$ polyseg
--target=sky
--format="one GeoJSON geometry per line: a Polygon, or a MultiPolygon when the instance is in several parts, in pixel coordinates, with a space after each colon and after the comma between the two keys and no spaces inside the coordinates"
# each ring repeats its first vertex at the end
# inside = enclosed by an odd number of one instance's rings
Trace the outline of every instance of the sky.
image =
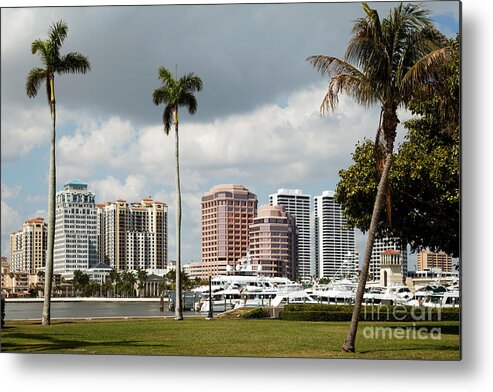
{"type": "MultiPolygon", "coordinates": [[[[68,22],[69,32],[61,53],[77,51],[89,57],[92,70],[85,75],[56,75],[57,115],[57,191],[71,180],[78,179],[88,183],[98,203],[122,198],[128,201],[139,201],[148,195],[169,205],[169,259],[175,259],[174,231],[174,137],[163,132],[161,107],[152,104],[152,92],[160,85],[156,71],[163,65],[179,76],[192,71],[202,78],[204,90],[196,94],[199,108],[193,117],[181,110],[180,127],[180,158],[183,212],[183,263],[200,259],[200,202],[202,194],[215,185],[223,183],[241,184],[258,195],[259,205],[268,204],[268,195],[280,188],[301,189],[312,197],[336,188],[339,170],[349,167],[354,146],[365,138],[373,138],[378,122],[378,108],[364,109],[343,95],[335,113],[321,117],[319,108],[328,82],[304,60],[310,55],[325,54],[342,57],[355,19],[364,15],[360,3],[299,3],[295,4],[254,4],[3,8],[1,14],[1,254],[8,256],[8,234],[21,228],[23,221],[39,216],[46,217],[48,185],[50,114],[43,88],[37,98],[29,99],[25,92],[25,79],[30,69],[41,65],[39,58],[30,54],[32,40],[46,37],[49,26],[60,18],[68,22]]],[[[438,29],[451,38],[459,30],[459,2],[425,2],[438,29]]],[[[384,17],[395,3],[369,3],[384,17]]],[[[362,258],[365,236],[357,231],[357,245],[362,258]]],[[[398,130],[398,141],[403,142],[405,131],[401,126],[398,130]]],[[[411,115],[402,110],[399,115],[402,122],[411,115]]]]}

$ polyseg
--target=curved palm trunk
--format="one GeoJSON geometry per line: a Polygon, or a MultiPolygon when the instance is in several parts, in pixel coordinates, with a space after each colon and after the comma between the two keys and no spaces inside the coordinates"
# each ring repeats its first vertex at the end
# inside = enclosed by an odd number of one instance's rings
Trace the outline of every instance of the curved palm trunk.
{"type": "Polygon", "coordinates": [[[176,227],[176,293],[175,320],[183,320],[182,301],[181,274],[181,193],[180,184],[179,161],[179,144],[178,121],[178,109],[175,109],[174,117],[175,133],[175,148],[176,170],[176,223],[175,221],[176,227]]]}
{"type": "Polygon", "coordinates": [[[385,199],[389,173],[393,157],[392,148],[386,154],[385,162],[382,174],[379,183],[370,225],[364,259],[360,275],[350,327],[344,344],[342,350],[348,352],[355,352],[355,340],[362,307],[363,297],[365,289],[374,242],[383,203],[385,199]]]}
{"type": "Polygon", "coordinates": [[[51,112],[52,122],[51,143],[50,152],[49,175],[48,215],[48,236],[47,253],[45,269],[44,302],[42,316],[42,325],[50,325],[51,321],[51,297],[52,285],[53,267],[54,245],[55,223],[55,202],[56,180],[55,150],[56,134],[56,114],[54,88],[54,80],[50,79],[51,91],[51,112]]]}

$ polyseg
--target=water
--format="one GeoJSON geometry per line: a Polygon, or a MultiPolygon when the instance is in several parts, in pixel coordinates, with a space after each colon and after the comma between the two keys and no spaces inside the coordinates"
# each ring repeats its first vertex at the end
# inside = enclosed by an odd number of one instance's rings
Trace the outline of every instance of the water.
{"type": "MultiPolygon", "coordinates": [[[[159,301],[154,302],[52,302],[51,307],[51,318],[79,318],[102,317],[174,317],[174,312],[167,311],[167,304],[165,304],[165,312],[159,312],[159,301]]],[[[29,303],[7,302],[5,308],[6,320],[16,320],[37,319],[41,318],[43,303],[39,302],[29,303]]],[[[201,315],[200,313],[191,311],[186,311],[183,316],[201,315]]]]}

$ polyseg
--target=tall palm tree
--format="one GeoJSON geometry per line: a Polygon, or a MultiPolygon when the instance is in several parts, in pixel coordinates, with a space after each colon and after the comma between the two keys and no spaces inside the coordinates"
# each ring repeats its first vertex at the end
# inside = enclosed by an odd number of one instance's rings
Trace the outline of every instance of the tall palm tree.
{"type": "Polygon", "coordinates": [[[175,148],[176,170],[175,176],[176,206],[176,293],[175,320],[183,320],[181,292],[182,294],[181,281],[181,198],[179,164],[179,117],[178,115],[179,107],[185,107],[192,116],[197,111],[197,102],[193,93],[201,91],[203,86],[202,81],[199,77],[192,73],[188,73],[179,79],[175,79],[169,70],[164,67],[160,67],[158,71],[158,77],[162,84],[159,88],[155,89],[153,95],[153,101],[155,105],[164,104],[163,121],[165,134],[169,135],[172,121],[175,129],[175,148]]]}
{"type": "Polygon", "coordinates": [[[334,111],[337,105],[339,92],[345,93],[353,97],[357,103],[366,107],[378,104],[381,109],[375,145],[375,157],[381,174],[368,233],[368,238],[357,290],[351,324],[342,349],[347,352],[355,352],[355,341],[372,250],[382,207],[386,198],[389,224],[391,219],[390,193],[388,189],[388,177],[392,162],[396,130],[399,121],[396,110],[400,107],[406,107],[416,96],[416,91],[423,91],[423,87],[432,81],[436,75],[436,71],[445,60],[448,52],[445,37],[436,30],[429,19],[429,12],[414,4],[400,5],[391,10],[387,18],[380,20],[378,13],[363,2],[364,17],[357,19],[353,28],[352,36],[343,59],[321,55],[310,56],[307,60],[321,73],[329,77],[328,89],[320,108],[323,115],[328,109],[334,111]]]}
{"type": "Polygon", "coordinates": [[[67,35],[68,29],[67,24],[61,20],[50,26],[47,40],[37,39],[31,43],[31,52],[40,56],[43,67],[35,67],[29,72],[26,82],[26,92],[29,98],[35,97],[42,83],[46,83],[46,90],[52,121],[49,174],[48,207],[48,241],[45,280],[44,301],[42,317],[42,325],[50,325],[51,292],[52,286],[55,219],[56,166],[55,159],[56,123],[55,78],[55,74],[80,73],[84,74],[90,70],[90,63],[85,56],[77,52],[71,52],[65,55],[60,55],[60,49],[67,35]]]}

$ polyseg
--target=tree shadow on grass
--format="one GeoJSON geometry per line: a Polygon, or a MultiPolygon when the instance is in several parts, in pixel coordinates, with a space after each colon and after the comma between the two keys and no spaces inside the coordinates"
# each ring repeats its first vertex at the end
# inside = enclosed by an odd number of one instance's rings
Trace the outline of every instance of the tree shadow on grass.
{"type": "Polygon", "coordinates": [[[75,340],[59,338],[47,335],[22,333],[9,333],[6,341],[2,338],[2,351],[15,351],[30,352],[35,351],[40,352],[44,351],[69,350],[90,350],[95,347],[146,347],[151,348],[153,347],[168,348],[171,346],[162,343],[143,344],[143,342],[136,340],[126,340],[100,341],[75,340]],[[37,342],[27,342],[24,344],[9,343],[9,339],[15,339],[35,341],[37,342]],[[40,344],[39,341],[45,342],[40,344]],[[25,350],[18,350],[22,348],[25,350]]]}

